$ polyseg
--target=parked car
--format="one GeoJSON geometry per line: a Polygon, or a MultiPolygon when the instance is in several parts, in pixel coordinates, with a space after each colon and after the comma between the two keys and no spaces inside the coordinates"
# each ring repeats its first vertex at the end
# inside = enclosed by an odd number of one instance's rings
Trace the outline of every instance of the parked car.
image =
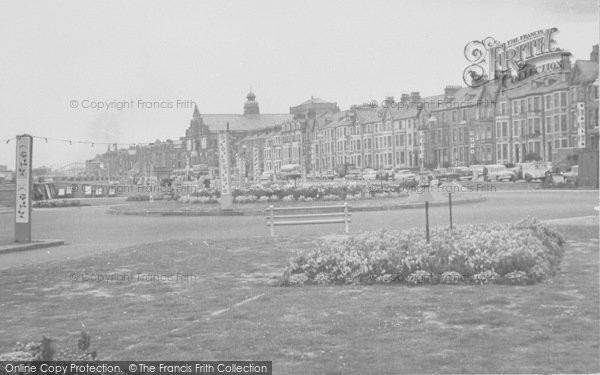
{"type": "Polygon", "coordinates": [[[370,168],[364,168],[362,172],[362,176],[364,180],[376,180],[377,176],[377,172],[374,169],[370,168]]]}
{"type": "Polygon", "coordinates": [[[535,180],[543,180],[547,177],[547,172],[551,170],[551,164],[550,166],[546,163],[520,163],[519,166],[519,171],[520,172],[516,173],[528,182],[535,180]]]}
{"type": "Polygon", "coordinates": [[[348,170],[345,176],[345,179],[348,180],[358,180],[362,179],[362,172],[358,169],[351,169],[349,170],[348,170]]]}
{"type": "Polygon", "coordinates": [[[270,181],[274,181],[275,177],[274,173],[271,171],[265,171],[260,175],[259,180],[262,182],[270,181]]]}
{"type": "Polygon", "coordinates": [[[403,182],[410,181],[415,181],[416,179],[416,175],[412,172],[409,170],[403,169],[405,170],[399,170],[395,172],[395,180],[403,182]]]}
{"type": "Polygon", "coordinates": [[[448,179],[457,180],[466,180],[470,179],[470,172],[468,167],[452,167],[447,169],[448,173],[447,172],[447,177],[448,179]]]}
{"type": "Polygon", "coordinates": [[[504,181],[510,181],[514,182],[517,178],[516,174],[510,170],[507,169],[505,165],[498,164],[496,165],[486,165],[487,171],[488,171],[487,176],[487,180],[504,181]]]}
{"type": "Polygon", "coordinates": [[[577,182],[578,174],[578,165],[573,165],[568,172],[563,173],[564,179],[565,179],[565,183],[571,183],[575,184],[577,182]]]}
{"type": "Polygon", "coordinates": [[[483,174],[483,171],[484,165],[472,165],[470,166],[469,167],[469,173],[471,180],[475,179],[479,179],[483,174]]]}
{"type": "Polygon", "coordinates": [[[394,173],[394,171],[392,167],[386,167],[388,168],[384,168],[377,170],[376,177],[376,179],[381,180],[386,180],[393,179],[394,173]]]}
{"type": "Polygon", "coordinates": [[[335,171],[331,170],[326,170],[328,171],[323,172],[321,177],[324,179],[327,179],[332,180],[337,177],[337,173],[335,171]]]}
{"type": "Polygon", "coordinates": [[[295,180],[300,178],[302,174],[301,171],[301,166],[297,164],[289,164],[281,166],[280,170],[278,174],[279,179],[284,180],[295,180]]]}

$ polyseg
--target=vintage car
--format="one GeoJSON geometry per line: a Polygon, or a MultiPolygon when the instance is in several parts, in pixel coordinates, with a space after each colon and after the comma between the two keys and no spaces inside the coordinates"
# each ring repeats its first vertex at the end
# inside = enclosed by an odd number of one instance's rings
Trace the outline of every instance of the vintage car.
{"type": "Polygon", "coordinates": [[[494,165],[486,165],[487,173],[487,181],[511,181],[513,182],[517,180],[517,177],[515,173],[507,168],[505,165],[498,164],[494,165]]]}
{"type": "Polygon", "coordinates": [[[577,180],[578,176],[578,165],[573,165],[569,171],[564,173],[563,174],[565,182],[566,183],[570,183],[575,184],[577,180]]]}
{"type": "Polygon", "coordinates": [[[403,169],[404,170],[399,170],[395,172],[395,180],[398,181],[402,182],[411,181],[415,181],[416,177],[415,173],[414,173],[409,170],[403,169]]]}
{"type": "Polygon", "coordinates": [[[370,168],[364,168],[362,172],[362,176],[364,180],[376,180],[377,178],[377,173],[374,169],[370,168]]]}
{"type": "Polygon", "coordinates": [[[346,181],[347,180],[361,180],[363,176],[362,177],[362,172],[358,169],[349,169],[345,176],[346,181]]]}
{"type": "Polygon", "coordinates": [[[548,172],[552,168],[546,163],[521,163],[519,165],[519,169],[518,176],[524,179],[528,182],[535,180],[543,181],[547,176],[548,172]]]}

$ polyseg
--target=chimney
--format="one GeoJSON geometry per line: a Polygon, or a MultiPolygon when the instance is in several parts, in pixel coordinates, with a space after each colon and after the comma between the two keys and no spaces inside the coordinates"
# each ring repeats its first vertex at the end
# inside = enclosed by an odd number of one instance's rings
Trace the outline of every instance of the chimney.
{"type": "Polygon", "coordinates": [[[413,104],[417,104],[421,99],[419,92],[411,92],[410,97],[410,102],[413,104]]]}
{"type": "Polygon", "coordinates": [[[568,52],[565,52],[561,53],[561,63],[563,72],[570,72],[571,70],[571,64],[570,55],[572,55],[568,52]]]}
{"type": "Polygon", "coordinates": [[[400,103],[405,104],[407,104],[409,102],[409,98],[410,98],[409,94],[402,94],[401,96],[400,103]]]}
{"type": "Polygon", "coordinates": [[[461,88],[460,86],[448,85],[447,85],[444,90],[444,94],[445,98],[453,98],[457,91],[461,88]]]}
{"type": "Polygon", "coordinates": [[[384,101],[384,105],[389,107],[389,106],[393,105],[395,101],[393,96],[387,96],[384,101]]]}
{"type": "Polygon", "coordinates": [[[594,45],[591,53],[590,54],[590,59],[593,63],[594,62],[598,63],[599,59],[599,45],[597,44],[595,45],[594,45]]]}

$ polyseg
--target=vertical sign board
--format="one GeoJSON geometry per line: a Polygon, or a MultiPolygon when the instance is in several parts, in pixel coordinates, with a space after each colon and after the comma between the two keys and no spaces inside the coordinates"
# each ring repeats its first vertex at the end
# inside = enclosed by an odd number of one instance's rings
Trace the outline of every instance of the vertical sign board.
{"type": "Polygon", "coordinates": [[[424,131],[419,131],[419,159],[423,160],[424,158],[424,131]]]}
{"type": "Polygon", "coordinates": [[[470,131],[469,133],[470,137],[470,154],[474,154],[475,152],[475,136],[474,131],[470,131]]]}
{"type": "Polygon", "coordinates": [[[253,148],[253,176],[255,181],[258,181],[260,177],[260,171],[259,154],[259,150],[256,144],[253,148]]]}
{"type": "Polygon", "coordinates": [[[32,182],[32,148],[33,138],[29,135],[16,136],[16,196],[15,219],[15,242],[31,242],[31,204],[32,182]]]}
{"type": "Polygon", "coordinates": [[[225,131],[220,131],[218,135],[219,161],[220,183],[221,192],[220,203],[222,210],[228,210],[232,209],[231,183],[230,174],[229,142],[229,134],[225,131]]]}
{"type": "Polygon", "coordinates": [[[586,140],[585,117],[585,102],[577,102],[577,126],[578,130],[577,145],[578,148],[586,148],[586,140]]]}

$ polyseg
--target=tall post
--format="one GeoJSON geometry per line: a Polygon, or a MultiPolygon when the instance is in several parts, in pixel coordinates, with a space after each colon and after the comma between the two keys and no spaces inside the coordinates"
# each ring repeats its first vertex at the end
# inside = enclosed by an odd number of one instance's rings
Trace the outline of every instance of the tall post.
{"type": "Polygon", "coordinates": [[[346,201],[344,204],[344,215],[345,233],[348,234],[349,232],[349,226],[348,209],[348,205],[346,201]]]}
{"type": "Polygon", "coordinates": [[[261,172],[260,169],[260,165],[259,150],[257,146],[253,144],[253,180],[255,181],[259,181],[261,172]]]}
{"type": "Polygon", "coordinates": [[[430,240],[429,222],[428,215],[429,206],[429,202],[427,201],[425,201],[425,205],[426,221],[426,240],[428,244],[430,240]]]}
{"type": "Polygon", "coordinates": [[[16,191],[15,224],[15,242],[31,242],[31,196],[33,188],[32,171],[32,153],[33,137],[29,135],[26,134],[16,137],[16,191]]]}
{"type": "Polygon", "coordinates": [[[274,212],[273,205],[270,205],[269,208],[270,215],[269,213],[270,219],[270,234],[272,238],[275,234],[274,233],[274,212]]]}
{"type": "Polygon", "coordinates": [[[222,210],[232,210],[231,182],[230,169],[229,144],[229,136],[228,131],[220,131],[218,135],[219,157],[220,188],[221,190],[220,204],[222,210]]]}
{"type": "Polygon", "coordinates": [[[449,213],[450,229],[453,229],[452,209],[452,198],[451,193],[448,194],[449,198],[449,213]]]}

